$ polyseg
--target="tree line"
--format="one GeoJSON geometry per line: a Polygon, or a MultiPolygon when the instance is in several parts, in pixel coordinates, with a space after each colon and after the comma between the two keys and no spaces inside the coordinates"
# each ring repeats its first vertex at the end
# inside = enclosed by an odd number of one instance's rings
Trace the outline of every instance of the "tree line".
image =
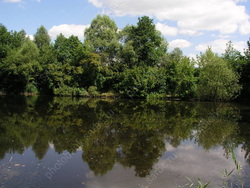
{"type": "Polygon", "coordinates": [[[5,94],[36,93],[49,95],[68,96],[99,96],[104,93],[110,96],[118,95],[125,98],[163,98],[167,96],[176,97],[187,99],[193,98],[210,101],[227,101],[235,99],[249,99],[250,89],[250,78],[249,74],[250,64],[250,41],[247,42],[248,48],[242,54],[234,48],[232,42],[228,43],[225,52],[221,55],[215,54],[209,46],[205,53],[200,53],[195,60],[184,55],[180,49],[176,48],[168,53],[168,43],[156,27],[152,19],[146,16],[140,17],[136,25],[128,25],[120,31],[115,22],[106,15],[98,15],[91,23],[90,27],[85,30],[83,43],[74,35],[67,38],[61,33],[53,42],[44,26],[38,28],[33,40],[29,39],[24,31],[8,31],[4,25],[0,24],[0,91],[5,94]]]}

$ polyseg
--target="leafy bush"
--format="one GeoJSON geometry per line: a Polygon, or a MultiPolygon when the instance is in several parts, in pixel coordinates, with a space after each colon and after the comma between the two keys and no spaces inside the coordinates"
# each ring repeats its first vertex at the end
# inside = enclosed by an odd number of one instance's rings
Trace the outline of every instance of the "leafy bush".
{"type": "Polygon", "coordinates": [[[201,66],[199,80],[197,90],[197,94],[199,98],[199,99],[203,100],[212,101],[226,101],[231,100],[237,97],[238,96],[241,89],[241,87],[239,84],[239,76],[230,68],[225,60],[212,52],[210,48],[203,54],[201,54],[200,59],[200,68],[201,66]]]}
{"type": "Polygon", "coordinates": [[[151,93],[147,95],[147,100],[161,99],[162,99],[166,97],[166,94],[152,93],[151,93]]]}
{"type": "Polygon", "coordinates": [[[55,88],[54,90],[54,94],[60,96],[83,96],[83,95],[85,91],[83,88],[75,88],[64,85],[60,86],[59,88],[55,88]]]}
{"type": "Polygon", "coordinates": [[[157,67],[134,67],[131,69],[127,69],[119,75],[118,80],[119,80],[115,87],[119,93],[125,97],[136,98],[145,98],[151,93],[165,93],[166,89],[166,73],[164,69],[160,69],[157,67]]]}
{"type": "Polygon", "coordinates": [[[88,91],[87,90],[83,90],[82,94],[84,97],[88,97],[89,95],[88,91]]]}
{"type": "Polygon", "coordinates": [[[98,93],[97,88],[96,86],[91,86],[88,88],[88,92],[90,96],[94,96],[95,97],[99,95],[99,91],[98,93]]]}

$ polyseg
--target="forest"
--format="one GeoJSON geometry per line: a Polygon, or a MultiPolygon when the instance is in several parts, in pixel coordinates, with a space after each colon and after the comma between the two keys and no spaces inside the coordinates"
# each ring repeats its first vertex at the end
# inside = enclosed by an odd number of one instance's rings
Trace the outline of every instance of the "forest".
{"type": "Polygon", "coordinates": [[[106,96],[111,97],[134,98],[154,98],[177,97],[184,100],[195,99],[206,101],[216,101],[249,100],[250,88],[250,40],[246,42],[248,47],[243,54],[234,48],[233,43],[229,41],[223,54],[215,54],[209,46],[205,53],[200,53],[195,59],[185,56],[178,47],[168,52],[168,43],[161,33],[157,30],[153,20],[146,16],[140,17],[136,25],[128,25],[120,31],[115,22],[106,15],[98,15],[84,32],[84,41],[73,35],[67,38],[62,34],[58,35],[56,39],[52,41],[45,26],[39,27],[34,35],[34,40],[29,39],[24,30],[18,31],[9,31],[4,25],[0,24],[0,94],[35,94],[44,95],[98,97],[106,96]]]}

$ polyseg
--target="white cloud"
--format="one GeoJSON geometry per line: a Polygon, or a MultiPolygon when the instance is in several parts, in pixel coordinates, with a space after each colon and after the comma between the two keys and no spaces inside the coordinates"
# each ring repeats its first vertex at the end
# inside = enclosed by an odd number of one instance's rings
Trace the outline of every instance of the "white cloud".
{"type": "MultiPolygon", "coordinates": [[[[225,52],[226,46],[226,44],[230,41],[223,39],[217,39],[219,40],[210,41],[212,42],[204,43],[200,44],[195,47],[196,51],[200,51],[202,52],[207,51],[205,50],[209,47],[207,46],[211,47],[214,52],[219,53],[220,53],[220,54],[225,52]]],[[[241,52],[243,52],[243,51],[246,47],[246,42],[244,41],[235,41],[237,42],[233,42],[233,45],[235,49],[241,52]]]]}
{"type": "Polygon", "coordinates": [[[103,7],[105,5],[101,2],[103,1],[97,0],[87,0],[95,6],[99,8],[103,7]]]}
{"type": "Polygon", "coordinates": [[[250,22],[245,22],[245,23],[241,25],[240,29],[240,33],[245,35],[250,34],[250,22]]]}
{"type": "Polygon", "coordinates": [[[161,33],[165,36],[176,36],[178,33],[178,29],[174,27],[169,26],[161,23],[157,23],[156,25],[156,29],[160,31],[161,31],[161,33]]]}
{"type": "Polygon", "coordinates": [[[227,39],[225,38],[230,38],[230,35],[225,35],[221,34],[217,35],[215,34],[210,35],[213,37],[220,38],[222,38],[227,39]]]}
{"type": "Polygon", "coordinates": [[[199,32],[194,30],[186,29],[181,29],[179,32],[180,34],[190,36],[200,36],[204,34],[203,32],[199,32]]]}
{"type": "Polygon", "coordinates": [[[237,4],[238,3],[243,2],[243,0],[188,0],[190,1],[184,0],[164,0],[166,1],[158,0],[136,0],[138,1],[130,0],[123,0],[118,5],[117,0],[89,0],[95,7],[106,9],[104,8],[112,9],[114,14],[118,16],[130,15],[135,16],[140,16],[144,15],[153,16],[160,20],[169,20],[176,21],[178,26],[180,30],[201,31],[219,31],[223,34],[228,34],[236,32],[240,29],[240,32],[244,33],[248,27],[244,25],[249,22],[249,16],[247,13],[245,6],[237,4]]]}
{"type": "Polygon", "coordinates": [[[34,35],[26,35],[26,38],[27,36],[30,40],[34,40],[34,35]]]}
{"type": "Polygon", "coordinates": [[[22,0],[3,0],[3,2],[8,3],[22,3],[22,0]]]}
{"type": "Polygon", "coordinates": [[[179,28],[166,25],[159,22],[159,23],[156,24],[156,29],[160,31],[161,31],[161,33],[165,36],[177,36],[179,34],[187,36],[200,36],[204,34],[202,32],[194,31],[196,30],[184,29],[179,29],[179,28]]]}
{"type": "Polygon", "coordinates": [[[182,48],[187,48],[193,45],[188,41],[184,39],[177,39],[175,40],[174,40],[169,43],[169,47],[172,48],[177,48],[175,47],[182,48]]]}
{"type": "Polygon", "coordinates": [[[89,26],[83,25],[66,24],[61,24],[63,25],[53,26],[48,32],[49,34],[52,39],[54,39],[61,33],[66,37],[70,37],[71,35],[78,36],[80,40],[81,39],[85,38],[84,37],[84,33],[85,29],[89,26]]]}

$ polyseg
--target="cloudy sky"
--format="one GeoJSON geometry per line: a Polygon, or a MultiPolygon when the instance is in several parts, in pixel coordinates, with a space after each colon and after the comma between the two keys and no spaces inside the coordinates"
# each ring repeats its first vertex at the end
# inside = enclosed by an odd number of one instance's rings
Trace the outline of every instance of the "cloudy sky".
{"type": "Polygon", "coordinates": [[[0,0],[0,22],[10,30],[19,30],[24,29],[29,35],[33,35],[39,26],[43,25],[47,28],[52,39],[54,39],[58,34],[62,33],[66,36],[75,35],[83,40],[83,34],[84,30],[98,14],[108,14],[117,24],[120,30],[128,24],[136,24],[139,16],[147,15],[154,19],[157,29],[160,30],[169,43],[170,50],[176,47],[180,47],[186,55],[194,55],[204,51],[208,46],[212,46],[213,50],[218,53],[223,53],[227,42],[230,40],[234,43],[234,47],[240,51],[247,47],[246,42],[250,36],[250,4],[249,0],[135,0],[43,0],[0,0]]]}

